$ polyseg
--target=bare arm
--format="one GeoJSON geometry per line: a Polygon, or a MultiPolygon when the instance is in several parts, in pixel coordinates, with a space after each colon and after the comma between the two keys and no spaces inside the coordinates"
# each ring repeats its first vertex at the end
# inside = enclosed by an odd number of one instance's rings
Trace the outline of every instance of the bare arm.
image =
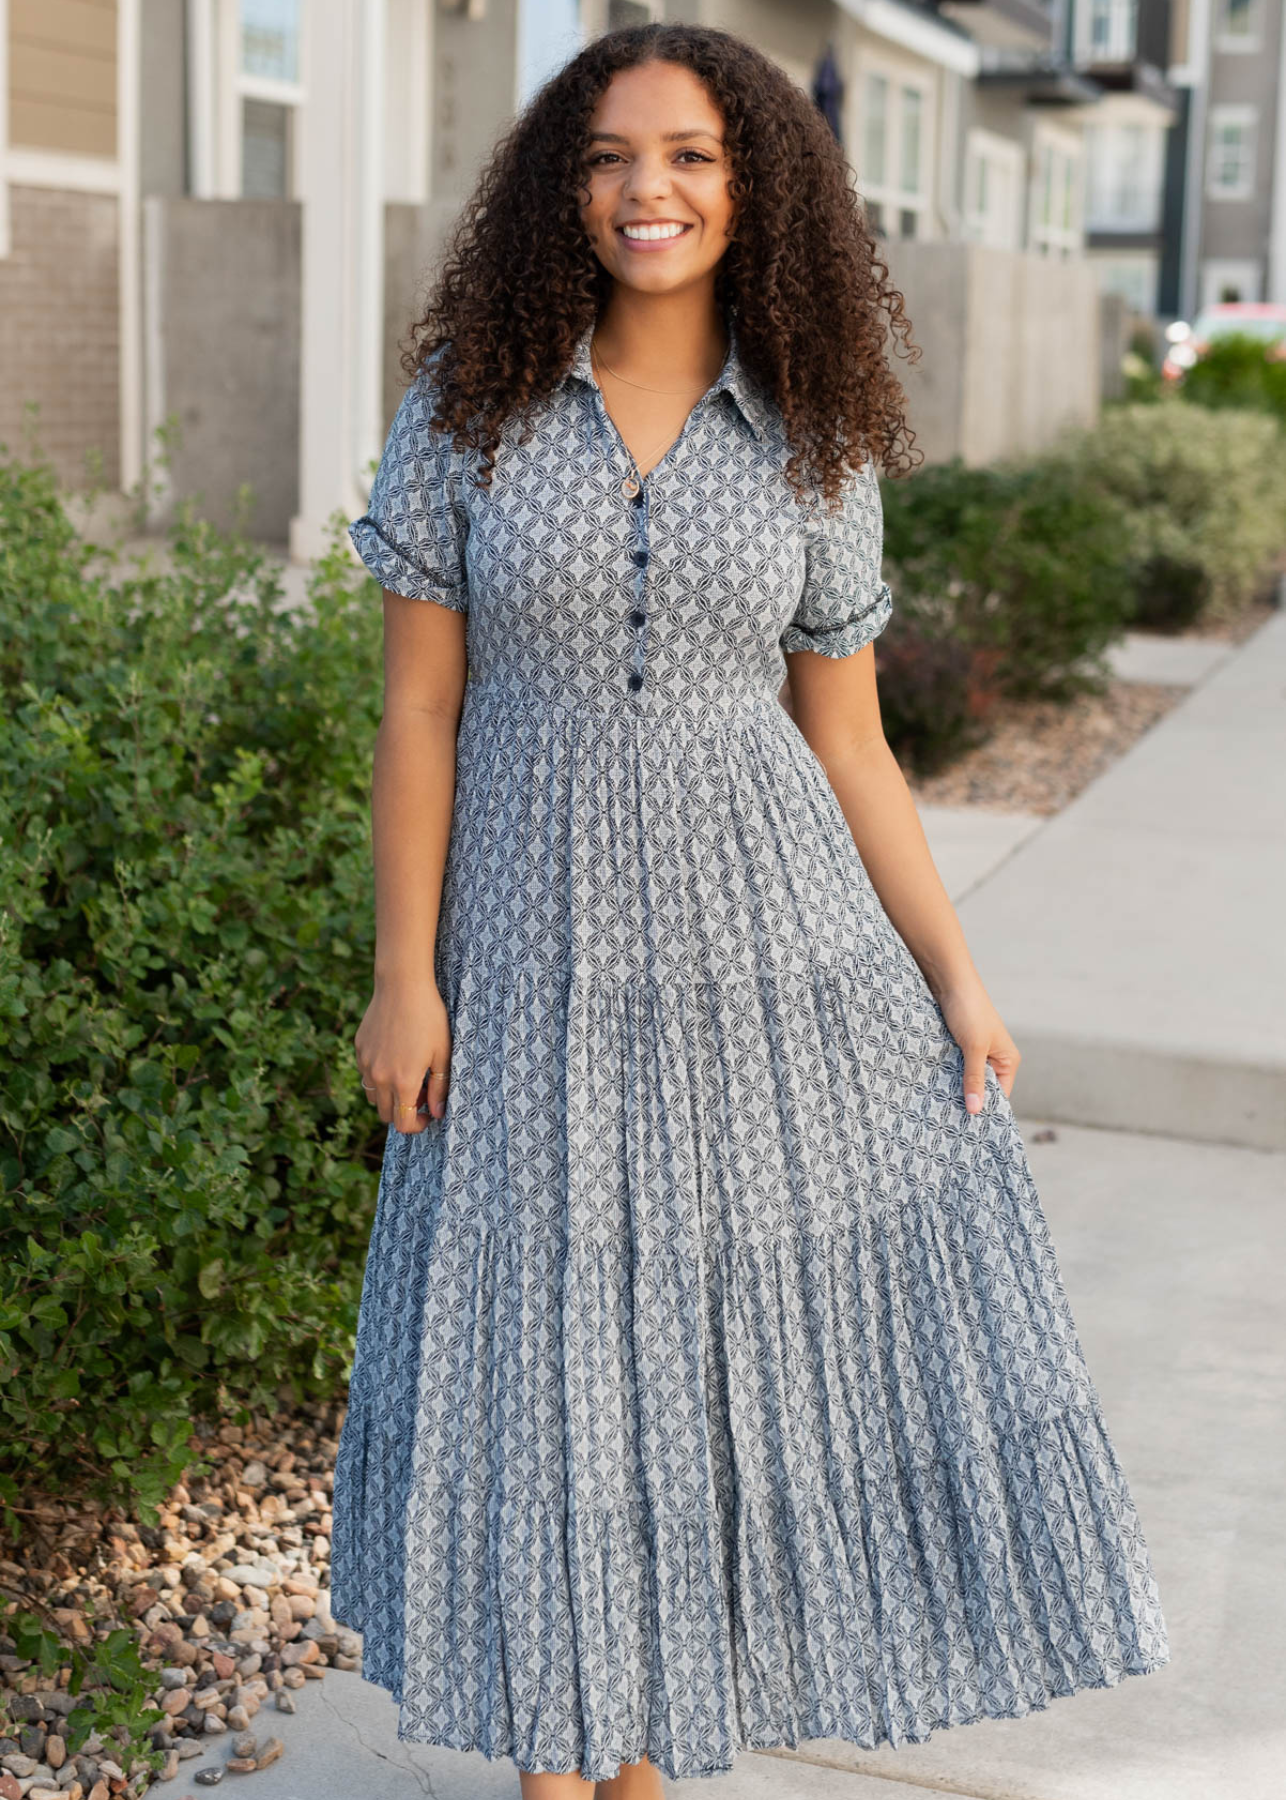
{"type": "Polygon", "coordinates": [[[991,1061],[1007,1096],[1011,1091],[1021,1055],[988,998],[967,946],[962,929],[936,868],[911,793],[884,736],[875,681],[873,644],[851,655],[837,658],[804,651],[787,654],[792,715],[814,753],[821,761],[882,906],[915,959],[965,1055],[965,1092],[983,1102],[985,1062],[991,1061]]]}
{"type": "Polygon", "coordinates": [[[424,1129],[424,1116],[413,1113],[428,1067],[435,1071],[426,1098],[435,1118],[444,1112],[451,1037],[435,976],[434,953],[445,863],[454,807],[456,742],[467,670],[465,614],[434,603],[384,591],[384,708],[375,743],[372,782],[372,842],[375,878],[376,934],[374,994],[354,1044],[365,1083],[384,1121],[410,1133],[424,1129]]]}

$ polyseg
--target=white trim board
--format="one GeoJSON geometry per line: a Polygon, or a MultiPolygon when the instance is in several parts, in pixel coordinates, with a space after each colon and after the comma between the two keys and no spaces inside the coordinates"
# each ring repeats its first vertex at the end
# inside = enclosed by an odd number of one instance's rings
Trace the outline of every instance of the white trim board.
{"type": "Polygon", "coordinates": [[[873,34],[963,76],[974,77],[982,64],[977,44],[893,0],[839,0],[842,10],[873,34]]]}
{"type": "Polygon", "coordinates": [[[68,189],[76,191],[118,195],[122,190],[122,166],[118,159],[79,156],[50,150],[10,147],[4,153],[5,178],[10,185],[68,189]]]}

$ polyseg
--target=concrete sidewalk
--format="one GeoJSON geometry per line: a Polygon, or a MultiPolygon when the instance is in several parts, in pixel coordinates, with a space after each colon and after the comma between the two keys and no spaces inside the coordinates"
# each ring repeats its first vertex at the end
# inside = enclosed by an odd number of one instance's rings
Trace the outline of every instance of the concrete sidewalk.
{"type": "MultiPolygon", "coordinates": [[[[1059,814],[1026,831],[1011,819],[1014,848],[956,900],[975,963],[1023,1054],[1014,1101],[1052,1119],[1286,1150],[1286,880],[1286,613],[1278,612],[1242,646],[1222,656],[1185,699],[1059,814]]],[[[933,818],[926,816],[926,831],[937,855],[933,818]]]]}

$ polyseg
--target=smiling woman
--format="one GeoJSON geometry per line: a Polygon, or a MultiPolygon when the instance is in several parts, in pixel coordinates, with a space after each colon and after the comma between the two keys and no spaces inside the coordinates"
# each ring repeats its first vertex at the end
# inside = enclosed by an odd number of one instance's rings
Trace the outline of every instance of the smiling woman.
{"type": "Polygon", "coordinates": [[[1169,1654],[1148,1552],[1085,1365],[1009,1096],[1020,1056],[976,973],[879,721],[873,644],[890,619],[876,463],[910,463],[902,400],[885,355],[905,324],[832,134],[805,94],[749,44],[709,28],[655,25],[598,39],[545,86],[495,153],[444,263],[365,513],[349,529],[384,593],[386,690],[373,789],[377,922],[375,989],[355,1046],[366,1089],[389,1127],[335,1487],[331,1610],[363,1633],[363,1674],[395,1694],[400,1738],[513,1758],[529,1800],[659,1800],[661,1781],[728,1772],[738,1751],[822,1737],[898,1745],[1162,1666],[1169,1654]],[[776,698],[788,671],[794,718],[776,698]]]}

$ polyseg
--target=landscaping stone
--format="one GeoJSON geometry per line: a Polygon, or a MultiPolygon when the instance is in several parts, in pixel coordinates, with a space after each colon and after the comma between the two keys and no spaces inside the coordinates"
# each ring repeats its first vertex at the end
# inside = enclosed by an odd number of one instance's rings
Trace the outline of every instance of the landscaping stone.
{"type": "MultiPolygon", "coordinates": [[[[82,1502],[40,1499],[37,1531],[20,1547],[0,1543],[0,1574],[20,1606],[25,1594],[63,1628],[72,1614],[83,1628],[63,1635],[83,1646],[125,1624],[137,1635],[140,1658],[155,1682],[146,1702],[165,1715],[146,1740],[166,1757],[159,1772],[137,1762],[126,1772],[124,1748],[95,1732],[74,1756],[68,1749],[63,1719],[78,1703],[66,1690],[66,1670],[54,1685],[0,1633],[0,1690],[15,1736],[0,1742],[0,1772],[17,1794],[0,1785],[0,1800],[28,1800],[43,1783],[65,1800],[131,1800],[177,1775],[181,1763],[210,1753],[213,1739],[234,1733],[233,1747],[254,1742],[250,1721],[270,1697],[284,1715],[294,1710],[293,1692],[360,1650],[359,1635],[336,1627],[329,1611],[330,1497],[343,1406],[259,1420],[252,1426],[201,1424],[194,1429],[193,1450],[211,1466],[208,1475],[175,1485],[152,1526],[138,1525],[117,1509],[88,1510],[82,1502]]],[[[279,1739],[249,1751],[256,1768],[282,1754],[279,1739]]],[[[217,1784],[222,1768],[192,1776],[201,1787],[217,1784]]]]}

